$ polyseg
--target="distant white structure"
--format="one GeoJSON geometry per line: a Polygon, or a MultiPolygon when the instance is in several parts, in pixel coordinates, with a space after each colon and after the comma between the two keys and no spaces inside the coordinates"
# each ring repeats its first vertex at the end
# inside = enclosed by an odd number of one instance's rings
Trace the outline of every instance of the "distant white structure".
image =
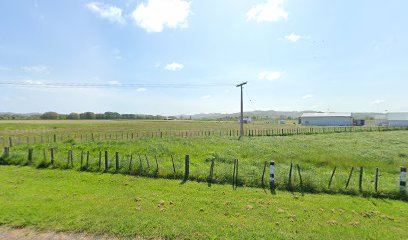
{"type": "Polygon", "coordinates": [[[352,126],[353,124],[353,118],[352,113],[303,113],[301,117],[300,118],[300,122],[302,125],[309,126],[352,126]]]}
{"type": "Polygon", "coordinates": [[[388,113],[387,116],[388,126],[393,127],[408,127],[408,113],[388,113]]]}
{"type": "MultiPolygon", "coordinates": [[[[244,122],[242,123],[247,124],[252,122],[252,118],[250,117],[245,118],[244,116],[243,121],[244,122]]],[[[239,124],[241,122],[241,118],[239,118],[238,121],[239,124]]]]}

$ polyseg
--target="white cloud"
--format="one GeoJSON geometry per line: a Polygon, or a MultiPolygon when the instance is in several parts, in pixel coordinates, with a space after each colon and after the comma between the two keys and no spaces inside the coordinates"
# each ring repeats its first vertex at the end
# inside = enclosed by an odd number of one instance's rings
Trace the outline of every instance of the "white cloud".
{"type": "Polygon", "coordinates": [[[313,95],[311,94],[307,94],[302,97],[304,99],[309,99],[313,97],[313,95]]]}
{"type": "Polygon", "coordinates": [[[177,28],[184,28],[188,27],[187,17],[189,16],[190,12],[190,2],[182,0],[148,0],[147,4],[142,3],[138,5],[136,9],[132,12],[132,17],[136,24],[148,32],[162,32],[165,27],[176,29],[177,28]]]}
{"type": "Polygon", "coordinates": [[[121,23],[119,24],[124,24],[126,21],[122,15],[122,9],[119,8],[111,5],[98,2],[91,2],[85,5],[87,9],[98,15],[102,18],[104,18],[112,22],[121,23]]]}
{"type": "Polygon", "coordinates": [[[292,42],[296,42],[303,37],[301,37],[301,36],[294,33],[290,33],[292,34],[285,36],[285,39],[292,42]]]}
{"type": "Polygon", "coordinates": [[[184,67],[184,65],[179,63],[174,62],[170,64],[167,64],[164,68],[165,70],[174,71],[179,71],[183,69],[184,67]]]}
{"type": "Polygon", "coordinates": [[[21,69],[28,73],[34,74],[38,74],[47,75],[51,73],[50,69],[46,66],[42,65],[35,65],[31,66],[25,66],[21,67],[21,69]]]}
{"type": "Polygon", "coordinates": [[[264,3],[258,4],[254,6],[248,11],[246,15],[247,17],[247,21],[249,21],[253,20],[259,23],[262,22],[274,22],[278,21],[282,19],[287,19],[288,15],[288,11],[287,13],[283,8],[283,0],[268,0],[264,3]]]}
{"type": "Polygon", "coordinates": [[[267,80],[271,81],[278,80],[282,75],[282,73],[277,71],[264,71],[260,73],[259,74],[259,79],[262,80],[267,80]]]}
{"type": "Polygon", "coordinates": [[[379,99],[372,101],[371,104],[380,104],[385,102],[385,100],[379,99]]]}
{"type": "Polygon", "coordinates": [[[148,90],[145,88],[137,88],[136,91],[139,92],[144,92],[148,90]]]}
{"type": "Polygon", "coordinates": [[[211,98],[211,95],[204,95],[206,96],[202,96],[201,99],[207,99],[211,98]]]}

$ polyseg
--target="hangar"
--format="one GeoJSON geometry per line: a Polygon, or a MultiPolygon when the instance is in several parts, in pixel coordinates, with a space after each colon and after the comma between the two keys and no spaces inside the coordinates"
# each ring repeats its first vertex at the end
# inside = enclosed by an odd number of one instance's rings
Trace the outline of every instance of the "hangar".
{"type": "Polygon", "coordinates": [[[352,126],[353,124],[353,118],[352,113],[339,113],[332,112],[328,113],[303,113],[301,117],[300,118],[300,122],[302,125],[309,126],[352,126]]]}

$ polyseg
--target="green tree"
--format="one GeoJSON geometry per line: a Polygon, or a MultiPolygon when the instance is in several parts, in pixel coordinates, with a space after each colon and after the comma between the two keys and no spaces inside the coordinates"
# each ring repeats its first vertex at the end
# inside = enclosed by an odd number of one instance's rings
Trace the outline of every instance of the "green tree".
{"type": "Polygon", "coordinates": [[[80,114],[80,119],[94,119],[96,118],[95,113],[91,112],[85,112],[80,114]]]}
{"type": "Polygon", "coordinates": [[[121,117],[122,116],[118,113],[116,112],[105,112],[104,115],[105,115],[105,119],[120,119],[121,117]]]}
{"type": "Polygon", "coordinates": [[[46,112],[42,114],[40,118],[43,119],[58,119],[58,113],[54,112],[46,112]]]}
{"type": "Polygon", "coordinates": [[[69,115],[68,113],[67,119],[72,119],[73,120],[80,119],[80,117],[78,113],[70,113],[69,115]]]}

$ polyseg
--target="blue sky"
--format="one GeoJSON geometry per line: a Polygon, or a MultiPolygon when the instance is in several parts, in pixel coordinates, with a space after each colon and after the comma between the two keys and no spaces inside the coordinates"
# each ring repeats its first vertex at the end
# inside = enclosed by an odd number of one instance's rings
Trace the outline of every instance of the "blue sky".
{"type": "Polygon", "coordinates": [[[239,111],[239,89],[234,85],[244,81],[249,81],[245,88],[245,110],[270,110],[371,111],[408,111],[408,80],[408,28],[407,1],[297,0],[250,0],[246,1],[226,0],[154,0],[90,1],[15,0],[0,2],[0,82],[19,82],[34,84],[38,87],[5,86],[1,84],[0,112],[34,112],[55,111],[63,113],[90,111],[98,112],[113,111],[124,113],[142,113],[170,115],[218,112],[227,113],[239,111]],[[59,82],[110,84],[113,88],[45,88],[46,84],[59,82]],[[169,83],[179,85],[195,85],[190,88],[151,87],[143,83],[160,85],[169,83]],[[114,88],[124,84],[142,84],[134,88],[114,88]]]}

